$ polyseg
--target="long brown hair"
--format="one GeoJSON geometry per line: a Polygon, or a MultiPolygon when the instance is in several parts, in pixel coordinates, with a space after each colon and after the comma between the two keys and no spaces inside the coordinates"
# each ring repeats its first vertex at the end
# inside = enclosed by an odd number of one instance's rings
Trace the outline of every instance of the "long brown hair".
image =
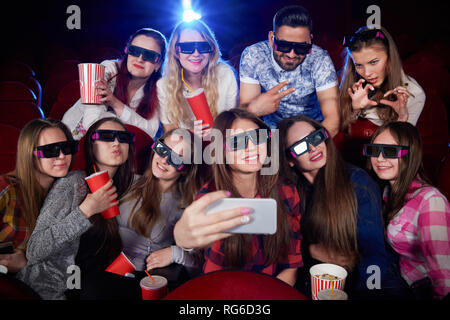
{"type": "MultiPolygon", "coordinates": [[[[386,225],[404,205],[405,201],[407,201],[406,196],[414,179],[420,183],[419,189],[426,185],[432,186],[431,182],[425,173],[422,160],[422,144],[420,134],[415,126],[407,122],[391,122],[383,125],[372,135],[371,144],[375,138],[387,129],[399,145],[408,146],[409,150],[406,155],[398,159],[398,176],[390,189],[389,200],[384,206],[384,217],[386,225]]],[[[368,164],[369,168],[373,168],[369,159],[368,164]]]]}
{"type": "MultiPolygon", "coordinates": [[[[399,86],[404,85],[402,80],[405,75],[402,66],[401,58],[396,45],[391,35],[382,26],[379,30],[383,33],[384,37],[377,36],[377,32],[364,26],[357,30],[353,36],[356,40],[351,42],[350,46],[345,48],[343,52],[345,62],[343,75],[340,88],[341,131],[349,132],[350,126],[353,121],[352,112],[352,101],[348,93],[348,89],[361,78],[357,73],[352,58],[352,52],[359,52],[365,48],[374,47],[382,49],[387,54],[386,77],[380,88],[376,89],[376,93],[371,99],[375,101],[380,101],[383,97],[384,93],[399,86]]],[[[398,120],[398,114],[392,107],[379,103],[376,110],[379,117],[383,122],[388,122],[398,120]]]]}
{"type": "MultiPolygon", "coordinates": [[[[24,208],[23,214],[28,230],[28,237],[34,229],[36,221],[48,191],[41,187],[36,176],[37,167],[37,161],[33,153],[37,146],[40,135],[45,130],[51,128],[56,128],[61,130],[69,141],[74,141],[70,131],[61,121],[48,118],[46,119],[36,119],[32,120],[25,125],[20,132],[17,147],[17,155],[14,181],[20,185],[20,192],[23,200],[24,208]]],[[[74,162],[75,156],[73,154],[69,170],[74,162]]]]}
{"type": "MultiPolygon", "coordinates": [[[[257,191],[261,198],[274,198],[277,202],[277,232],[273,235],[267,235],[263,236],[264,246],[264,253],[267,264],[272,264],[281,260],[287,255],[290,239],[290,231],[287,212],[285,206],[280,199],[278,188],[278,173],[271,175],[263,175],[258,171],[257,178],[257,191]]],[[[237,234],[223,240],[224,246],[225,262],[228,267],[243,267],[249,259],[251,248],[252,235],[237,234]]],[[[213,128],[218,129],[222,133],[223,139],[222,143],[225,144],[226,130],[231,128],[233,122],[237,119],[247,119],[255,123],[259,128],[270,130],[270,128],[260,119],[246,110],[234,108],[219,114],[214,123],[213,128]]],[[[231,193],[231,197],[242,197],[233,183],[232,169],[226,163],[224,154],[224,159],[220,159],[212,164],[213,180],[216,190],[227,190],[231,193]]],[[[276,143],[269,139],[267,143],[267,151],[271,150],[271,143],[276,143]]]]}
{"type": "MultiPolygon", "coordinates": [[[[150,119],[158,108],[158,104],[156,83],[161,77],[161,73],[162,65],[165,59],[166,47],[167,42],[165,36],[160,32],[154,29],[148,28],[143,28],[136,31],[128,40],[126,47],[138,36],[141,35],[154,39],[160,47],[161,51],[161,57],[160,59],[161,67],[153,72],[147,81],[144,87],[144,95],[139,104],[136,110],[138,114],[147,119],[150,119]]],[[[128,86],[131,76],[127,68],[128,54],[125,54],[118,64],[116,64],[118,71],[119,72],[107,81],[111,81],[114,77],[117,81],[114,90],[114,95],[123,103],[128,104],[131,97],[128,96],[128,86]]]]}
{"type": "Polygon", "coordinates": [[[318,122],[305,116],[295,116],[281,120],[278,126],[280,137],[280,160],[281,174],[296,184],[300,194],[302,214],[307,213],[302,217],[303,221],[302,228],[304,234],[315,243],[319,243],[331,252],[339,252],[355,261],[358,255],[357,234],[357,199],[351,178],[343,160],[336,148],[331,137],[325,141],[327,156],[326,164],[318,171],[313,184],[313,192],[309,207],[305,203],[307,187],[309,183],[299,169],[295,166],[291,168],[288,162],[293,160],[288,156],[287,134],[292,125],[298,122],[305,122],[317,129],[325,128],[318,122]]]}
{"type": "MultiPolygon", "coordinates": [[[[153,175],[152,168],[152,162],[154,155],[154,150],[150,157],[149,164],[143,176],[134,183],[128,195],[122,201],[128,201],[132,199],[136,199],[136,203],[133,207],[128,221],[128,225],[138,232],[137,233],[145,237],[148,237],[154,225],[161,215],[160,205],[161,201],[161,190],[158,183],[158,179],[153,175]],[[140,207],[136,208],[139,203],[140,207]]],[[[181,209],[185,208],[193,201],[196,194],[203,182],[203,178],[198,173],[198,166],[192,163],[190,164],[185,164],[172,188],[175,192],[176,196],[180,197],[178,207],[181,209]]],[[[190,148],[185,148],[191,152],[191,159],[193,159],[194,145],[194,135],[188,130],[184,131],[190,135],[190,148]]],[[[163,141],[181,129],[174,129],[165,133],[160,139],[163,141]]]]}
{"type": "MultiPolygon", "coordinates": [[[[122,245],[117,222],[115,218],[105,220],[99,214],[95,214],[90,219],[93,225],[90,231],[99,234],[104,234],[103,242],[99,249],[105,248],[110,256],[113,257],[117,255],[122,245]]],[[[129,145],[128,157],[126,161],[119,166],[115,174],[112,178],[114,186],[117,188],[117,199],[120,199],[129,189],[133,181],[134,171],[134,144],[129,145]]],[[[94,171],[94,165],[96,161],[93,150],[94,141],[90,138],[96,130],[105,122],[114,122],[119,124],[126,130],[127,130],[124,124],[116,117],[109,117],[98,120],[90,126],[86,134],[86,138],[84,144],[84,148],[85,162],[86,166],[85,171],[87,176],[91,175],[94,171]]]]}

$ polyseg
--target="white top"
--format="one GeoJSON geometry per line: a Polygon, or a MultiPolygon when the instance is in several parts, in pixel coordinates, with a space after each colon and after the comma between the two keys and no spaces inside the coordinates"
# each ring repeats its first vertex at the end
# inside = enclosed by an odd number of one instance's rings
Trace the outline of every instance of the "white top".
{"type": "MultiPolygon", "coordinates": [[[[424,106],[426,98],[425,93],[421,86],[417,82],[416,80],[409,76],[403,75],[403,82],[406,86],[407,90],[415,96],[413,97],[409,97],[407,103],[408,114],[409,113],[407,122],[411,123],[415,126],[418,120],[424,106]]],[[[364,109],[364,117],[376,125],[379,126],[383,125],[383,121],[379,119],[378,115],[376,111],[376,107],[364,109]]]]}
{"type": "MultiPolygon", "coordinates": [[[[218,81],[218,93],[219,95],[217,104],[218,112],[219,113],[236,107],[238,102],[238,87],[235,74],[232,68],[228,65],[222,62],[217,63],[218,81]]],[[[168,118],[166,112],[169,107],[167,101],[166,77],[164,77],[157,81],[157,88],[160,110],[160,119],[162,124],[174,124],[173,120],[168,118]]],[[[193,128],[196,119],[186,100],[185,103],[185,108],[189,109],[190,117],[189,123],[182,122],[175,124],[180,128],[188,129],[193,128]]],[[[184,85],[184,89],[188,94],[189,89],[184,85]]]]}
{"type": "MultiPolygon", "coordinates": [[[[90,125],[100,119],[108,117],[118,117],[114,112],[107,111],[107,105],[98,105],[82,104],[80,98],[64,115],[62,121],[64,123],[68,126],[73,135],[74,139],[78,140],[82,138],[88,129],[90,125]]],[[[122,122],[135,126],[143,130],[153,138],[157,132],[159,127],[159,117],[157,109],[151,119],[146,119],[139,115],[136,110],[144,95],[144,85],[138,89],[132,98],[129,106],[125,105],[122,114],[119,118],[122,122]]],[[[116,64],[117,60],[104,60],[101,64],[105,66],[105,79],[109,79],[115,76],[118,72],[116,64]]],[[[113,92],[117,81],[114,77],[109,83],[109,87],[113,92]]]]}

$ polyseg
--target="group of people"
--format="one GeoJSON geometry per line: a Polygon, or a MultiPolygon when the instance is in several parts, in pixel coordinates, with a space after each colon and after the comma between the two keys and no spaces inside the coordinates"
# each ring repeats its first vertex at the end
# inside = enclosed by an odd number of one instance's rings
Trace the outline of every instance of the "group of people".
{"type": "Polygon", "coordinates": [[[181,22],[175,27],[168,42],[163,34],[153,29],[140,29],[129,38],[122,60],[101,62],[106,67],[105,80],[97,84],[103,105],[85,105],[79,101],[64,115],[62,122],[50,119],[36,119],[27,124],[19,135],[16,171],[0,177],[0,242],[13,241],[15,253],[0,255],[0,264],[46,299],[67,299],[67,268],[72,265],[80,266],[82,278],[80,299],[102,298],[107,290],[105,269],[122,252],[134,262],[137,273],[165,267],[175,263],[183,266],[191,276],[226,269],[252,271],[274,276],[294,287],[307,296],[311,295],[309,267],[322,262],[340,265],[349,272],[345,289],[351,299],[376,299],[382,297],[405,299],[446,298],[450,290],[450,206],[446,198],[430,182],[423,171],[421,138],[415,126],[425,102],[425,94],[417,82],[403,72],[399,54],[392,38],[385,29],[361,28],[344,41],[346,58],[340,82],[328,53],[313,43],[313,29],[310,14],[302,6],[288,6],[276,13],[267,39],[243,50],[239,72],[239,87],[233,68],[223,61],[213,32],[203,21],[181,22]],[[251,208],[240,207],[213,214],[205,214],[208,205],[225,197],[240,198],[274,198],[277,203],[277,229],[274,235],[227,233],[228,229],[251,222],[251,208]],[[345,161],[332,139],[339,131],[351,134],[352,124],[364,118],[379,128],[359,152],[367,161],[367,167],[362,168],[345,161]],[[155,139],[147,169],[141,177],[134,172],[134,134],[126,129],[125,123],[139,127],[155,139]],[[214,122],[212,128],[196,119],[185,98],[187,93],[203,87],[214,122]],[[206,166],[183,160],[194,157],[196,136],[222,147],[211,165],[206,166]],[[91,194],[84,178],[94,172],[106,170],[111,180],[104,186],[91,194]],[[70,170],[83,135],[86,167],[83,171],[70,170]],[[120,216],[104,220],[99,212],[119,204],[120,216]],[[368,285],[373,265],[379,268],[380,285],[375,289],[368,285]],[[272,174],[262,174],[263,169],[278,158],[280,170],[272,174]],[[222,134],[220,141],[211,137],[212,129],[222,134]]]}

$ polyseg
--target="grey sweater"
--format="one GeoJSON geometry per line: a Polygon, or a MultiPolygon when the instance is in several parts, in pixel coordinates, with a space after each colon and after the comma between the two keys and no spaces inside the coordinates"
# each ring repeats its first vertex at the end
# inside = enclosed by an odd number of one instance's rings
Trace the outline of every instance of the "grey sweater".
{"type": "MultiPolygon", "coordinates": [[[[175,245],[173,233],[174,226],[181,216],[182,210],[178,208],[179,200],[172,192],[162,193],[160,206],[161,212],[161,216],[158,221],[154,224],[149,237],[145,237],[138,234],[128,223],[130,217],[131,211],[136,203],[135,199],[120,204],[120,216],[116,217],[119,225],[119,230],[123,245],[123,252],[131,259],[136,257],[133,261],[138,271],[142,271],[146,269],[146,259],[150,253],[164,248],[171,247],[172,253],[172,262],[184,265],[190,273],[195,273],[201,269],[203,256],[199,250],[186,251],[175,245]]],[[[135,207],[139,209],[139,204],[135,207]]]]}
{"type": "Polygon", "coordinates": [[[28,261],[26,267],[16,276],[33,288],[43,299],[60,300],[65,299],[64,292],[67,288],[67,278],[73,274],[67,271],[68,267],[75,264],[75,257],[77,253],[81,235],[90,227],[91,223],[80,210],[79,206],[89,191],[84,179],[85,175],[84,171],[72,171],[65,177],[57,179],[48,194],[37,220],[35,228],[28,243],[26,254],[28,261]]]}

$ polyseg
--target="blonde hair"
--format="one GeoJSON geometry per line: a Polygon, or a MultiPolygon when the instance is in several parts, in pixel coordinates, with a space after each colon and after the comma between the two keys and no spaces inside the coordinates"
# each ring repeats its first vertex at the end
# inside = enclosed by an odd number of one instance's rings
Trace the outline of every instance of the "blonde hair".
{"type": "MultiPolygon", "coordinates": [[[[386,76],[385,80],[375,95],[371,100],[378,101],[383,98],[384,93],[403,84],[402,80],[405,75],[403,70],[400,56],[396,45],[392,37],[384,27],[379,27],[385,39],[378,37],[375,32],[373,37],[368,37],[354,41],[351,46],[344,48],[344,61],[345,61],[342,80],[340,86],[340,105],[341,131],[349,132],[350,126],[354,121],[352,114],[352,101],[348,93],[348,89],[352,87],[354,83],[358,81],[359,76],[356,71],[352,58],[352,52],[358,52],[365,48],[376,46],[385,51],[388,57],[386,67],[386,76]]],[[[398,120],[398,114],[392,107],[379,103],[376,110],[379,117],[384,123],[398,120]]],[[[360,36],[372,30],[362,26],[354,35],[360,36]]]]}
{"type": "Polygon", "coordinates": [[[210,29],[204,22],[198,20],[191,22],[181,22],[176,26],[171,35],[167,52],[166,61],[163,72],[167,87],[166,91],[168,95],[167,102],[168,107],[166,117],[173,123],[178,125],[182,122],[188,123],[190,120],[189,106],[183,94],[183,83],[181,77],[181,72],[182,68],[178,58],[175,46],[178,41],[183,30],[196,30],[209,44],[213,48],[213,52],[209,56],[209,62],[202,72],[202,84],[213,118],[217,117],[218,111],[218,82],[217,67],[220,62],[220,58],[221,54],[217,42],[213,33],[210,29]]]}
{"type": "MultiPolygon", "coordinates": [[[[64,133],[68,141],[74,141],[69,130],[62,122],[51,119],[35,119],[26,124],[20,133],[17,146],[17,154],[15,175],[20,186],[20,190],[23,200],[24,210],[23,214],[28,230],[28,237],[32,233],[38,216],[48,191],[41,186],[37,178],[36,173],[38,170],[38,164],[33,152],[37,148],[39,137],[43,131],[50,128],[58,128],[64,133]]],[[[75,155],[72,155],[72,158],[69,170],[74,162],[75,155]]]]}

